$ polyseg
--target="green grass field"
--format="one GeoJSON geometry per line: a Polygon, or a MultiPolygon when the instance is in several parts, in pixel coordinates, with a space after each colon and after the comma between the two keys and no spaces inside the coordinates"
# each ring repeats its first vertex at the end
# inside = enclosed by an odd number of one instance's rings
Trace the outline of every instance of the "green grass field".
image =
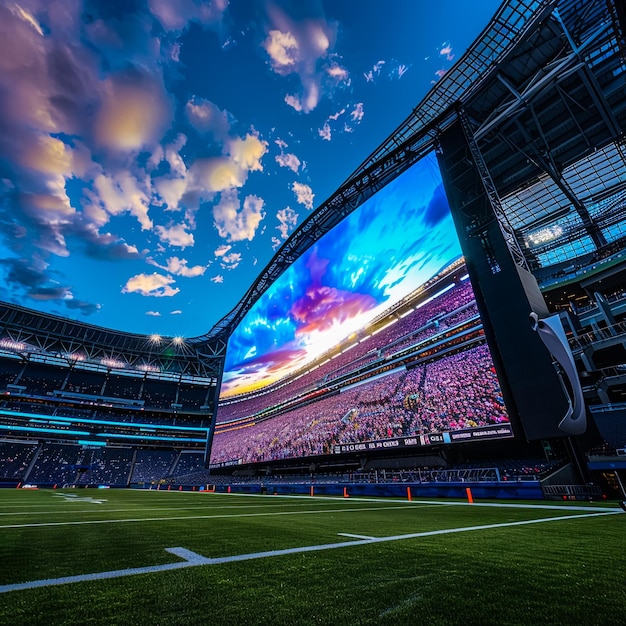
{"type": "Polygon", "coordinates": [[[455,624],[626,624],[626,515],[613,503],[517,503],[513,506],[495,506],[495,502],[409,501],[384,499],[322,498],[122,490],[0,491],[0,624],[455,624]]]}

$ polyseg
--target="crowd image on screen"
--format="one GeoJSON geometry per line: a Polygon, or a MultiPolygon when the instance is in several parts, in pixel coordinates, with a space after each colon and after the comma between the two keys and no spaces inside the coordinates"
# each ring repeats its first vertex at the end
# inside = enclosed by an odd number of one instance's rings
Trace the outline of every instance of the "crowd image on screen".
{"type": "Polygon", "coordinates": [[[355,443],[493,425],[509,421],[488,349],[484,344],[409,370],[401,370],[267,420],[248,426],[217,433],[214,439],[212,461],[216,463],[240,458],[244,463],[332,453],[335,444],[355,443]]]}

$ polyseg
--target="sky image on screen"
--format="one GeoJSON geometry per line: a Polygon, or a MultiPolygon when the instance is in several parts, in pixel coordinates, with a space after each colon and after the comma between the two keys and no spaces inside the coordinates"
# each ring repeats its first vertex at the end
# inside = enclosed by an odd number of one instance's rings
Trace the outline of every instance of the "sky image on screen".
{"type": "Polygon", "coordinates": [[[288,375],[310,362],[365,325],[461,256],[460,246],[449,210],[435,157],[432,153],[383,188],[323,237],[284,272],[253,306],[229,339],[221,399],[260,389],[288,375]]]}

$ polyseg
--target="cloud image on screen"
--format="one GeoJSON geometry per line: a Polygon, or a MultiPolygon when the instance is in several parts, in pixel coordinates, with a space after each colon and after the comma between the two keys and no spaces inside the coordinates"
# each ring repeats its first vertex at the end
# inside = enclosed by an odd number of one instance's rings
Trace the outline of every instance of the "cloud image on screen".
{"type": "Polygon", "coordinates": [[[354,332],[436,274],[440,269],[462,255],[434,157],[429,157],[421,161],[380,191],[329,232],[286,270],[252,308],[234,332],[229,341],[221,395],[222,399],[259,389],[282,378],[308,363],[354,332]]]}
{"type": "MultiPolygon", "coordinates": [[[[345,218],[288,267],[252,307],[229,339],[211,460],[212,464],[231,461],[250,462],[350,451],[368,442],[418,436],[437,439],[434,434],[508,423],[508,418],[490,353],[488,349],[434,154],[427,156],[392,181],[345,218]]],[[[511,436],[504,428],[497,436],[511,436]]],[[[432,443],[421,438],[420,445],[432,443]]]]}

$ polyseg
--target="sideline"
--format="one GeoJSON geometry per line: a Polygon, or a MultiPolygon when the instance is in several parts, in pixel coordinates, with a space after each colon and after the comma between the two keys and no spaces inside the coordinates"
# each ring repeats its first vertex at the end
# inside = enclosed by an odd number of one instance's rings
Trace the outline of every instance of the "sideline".
{"type": "Polygon", "coordinates": [[[261,517],[269,517],[291,515],[301,515],[335,513],[409,509],[410,508],[418,508],[404,502],[404,506],[393,505],[395,506],[346,508],[312,510],[278,511],[259,513],[226,514],[208,515],[191,515],[145,518],[109,519],[50,522],[38,522],[18,524],[8,524],[0,525],[0,530],[8,529],[42,527],[67,526],[98,524],[108,524],[186,520],[210,519],[261,517]]]}
{"type": "MultiPolygon", "coordinates": [[[[471,503],[464,500],[451,500],[447,499],[433,500],[422,500],[414,497],[410,503],[417,505],[461,506],[528,509],[587,511],[606,512],[615,512],[617,507],[603,506],[587,506],[564,504],[553,504],[513,503],[477,501],[471,503]]],[[[136,490],[140,492],[153,493],[207,494],[213,497],[225,497],[229,498],[236,497],[282,499],[317,500],[344,501],[343,496],[311,496],[307,494],[269,494],[209,492],[189,492],[145,490],[136,490]]],[[[391,498],[383,496],[376,498],[349,495],[351,502],[372,502],[377,503],[386,502],[408,504],[407,498],[391,498]]]]}
{"type": "Polygon", "coordinates": [[[353,541],[307,546],[262,552],[214,558],[208,558],[181,547],[167,548],[166,551],[185,560],[169,564],[103,572],[5,585],[0,586],[0,593],[75,583],[116,578],[207,565],[213,565],[294,554],[308,552],[322,551],[350,547],[354,546],[405,540],[431,536],[481,530],[487,530],[508,527],[603,516],[609,515],[622,514],[621,510],[607,512],[555,517],[457,528],[390,536],[386,537],[357,539],[353,541]]]}

